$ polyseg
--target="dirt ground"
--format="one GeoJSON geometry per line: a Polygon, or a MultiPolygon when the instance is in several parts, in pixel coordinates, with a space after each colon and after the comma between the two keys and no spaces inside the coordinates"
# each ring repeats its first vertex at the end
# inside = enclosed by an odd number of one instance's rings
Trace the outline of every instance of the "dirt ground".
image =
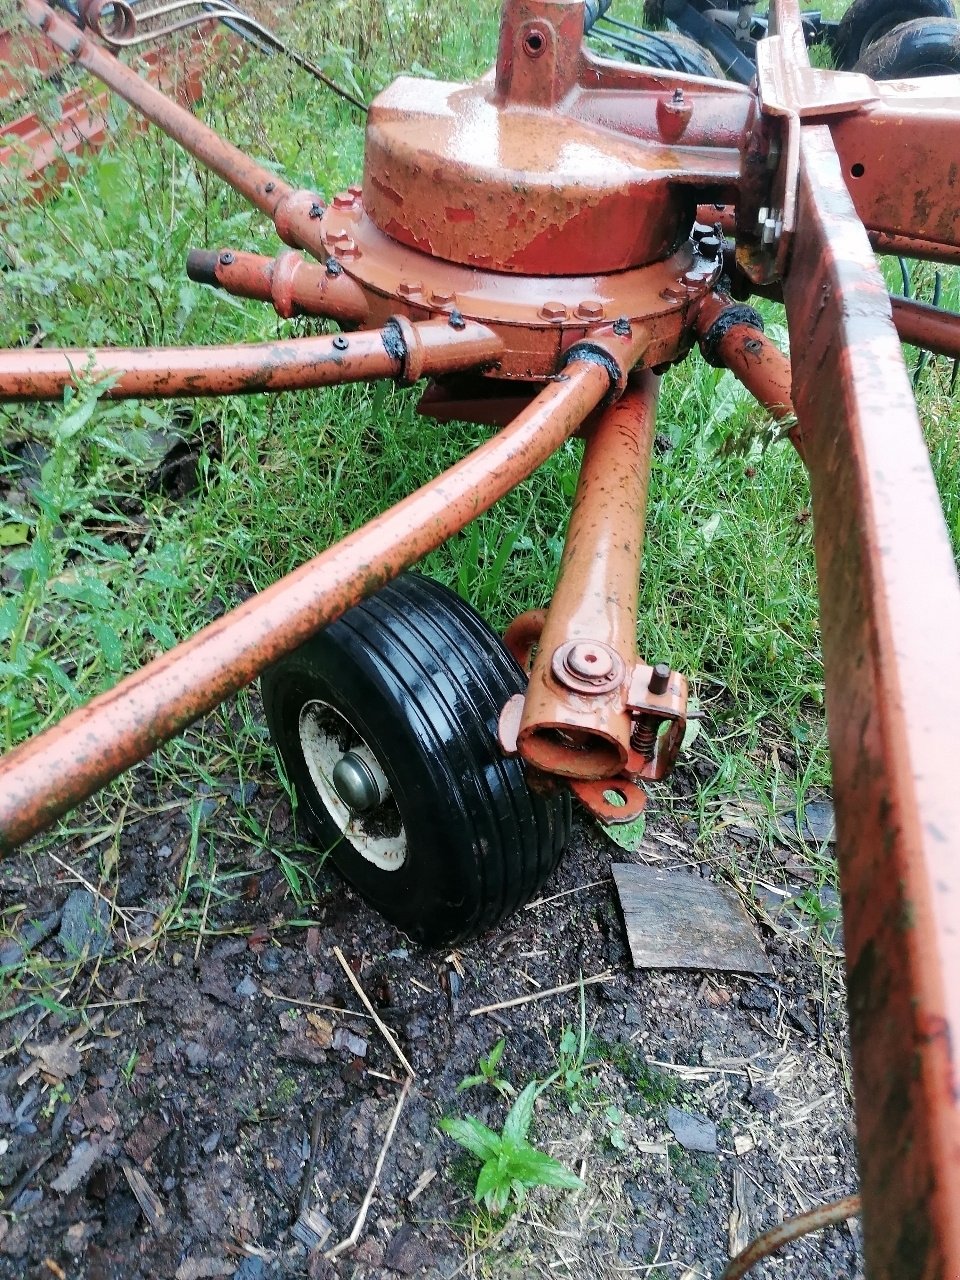
{"type": "MultiPolygon", "coordinates": [[[[0,965],[16,959],[11,938],[28,948],[26,965],[5,981],[0,1082],[0,1277],[104,1279],[424,1276],[718,1277],[733,1237],[742,1242],[789,1215],[852,1191],[857,1183],[839,949],[805,915],[773,911],[778,895],[759,889],[754,921],[776,974],[763,980],[697,972],[638,972],[632,969],[610,874],[611,861],[639,860],[685,875],[714,875],[681,802],[697,778],[681,768],[672,806],[654,806],[640,851],[627,855],[591,824],[577,819],[572,846],[540,898],[498,930],[448,956],[421,951],[364,906],[331,871],[319,872],[319,898],[298,906],[275,858],[229,836],[224,814],[244,806],[268,833],[273,853],[294,847],[295,821],[276,781],[241,787],[229,779],[210,793],[199,849],[232,873],[206,908],[203,938],[170,928],[156,941],[156,923],[176,893],[190,841],[189,796],[152,791],[150,766],[141,766],[125,812],[113,899],[92,915],[81,877],[96,879],[99,851],[80,838],[47,854],[7,861],[0,872],[4,928],[0,965]],[[582,987],[589,1038],[574,1071],[541,1097],[530,1138],[584,1178],[581,1192],[538,1190],[509,1222],[491,1224],[472,1202],[476,1166],[437,1126],[442,1116],[474,1114],[499,1131],[508,1104],[487,1084],[458,1094],[457,1086],[501,1037],[507,1038],[500,1072],[517,1088],[556,1069],[565,1028],[579,1044],[580,998],[577,990],[474,1017],[476,1007],[609,972],[609,979],[582,987]],[[356,1248],[325,1256],[351,1232],[374,1172],[405,1076],[397,1056],[361,1006],[335,954],[337,946],[415,1071],[356,1248]],[[678,1143],[666,1119],[677,1112],[703,1117],[717,1149],[697,1152],[678,1143]],[[31,971],[45,974],[47,1007],[29,1001],[31,971]],[[57,1011],[83,1002],[91,1025],[84,1024],[57,1011]]],[[[838,1279],[861,1274],[856,1222],[805,1239],[751,1274],[838,1279]]],[[[728,839],[755,863],[750,824],[733,824],[728,839]]],[[[771,858],[770,885],[783,884],[783,852],[771,858]]]]}

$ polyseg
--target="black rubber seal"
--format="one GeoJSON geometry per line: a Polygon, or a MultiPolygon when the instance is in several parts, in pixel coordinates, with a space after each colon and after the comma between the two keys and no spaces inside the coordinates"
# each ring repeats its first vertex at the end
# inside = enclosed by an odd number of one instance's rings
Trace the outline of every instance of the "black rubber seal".
{"type": "Polygon", "coordinates": [[[610,390],[600,403],[605,406],[620,396],[626,384],[619,364],[603,347],[586,340],[572,345],[564,354],[562,368],[567,368],[571,363],[580,361],[597,364],[604,368],[610,379],[610,390]]]}
{"type": "Polygon", "coordinates": [[[764,324],[761,316],[753,307],[741,304],[732,304],[724,309],[700,340],[699,347],[705,361],[716,368],[724,367],[722,362],[716,357],[716,351],[719,344],[733,326],[740,325],[747,325],[764,333],[764,324]]]}
{"type": "Polygon", "coordinates": [[[382,338],[384,346],[390,358],[399,362],[402,368],[405,364],[407,357],[407,351],[399,325],[394,320],[388,320],[383,327],[382,338]]]}

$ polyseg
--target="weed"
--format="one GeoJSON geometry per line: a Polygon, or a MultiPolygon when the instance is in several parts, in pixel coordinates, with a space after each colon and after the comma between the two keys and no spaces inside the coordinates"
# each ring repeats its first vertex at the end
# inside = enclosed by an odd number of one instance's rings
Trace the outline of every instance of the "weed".
{"type": "Polygon", "coordinates": [[[532,1146],[527,1139],[532,1120],[535,1100],[542,1088],[537,1081],[531,1081],[524,1088],[514,1102],[504,1122],[502,1133],[497,1134],[471,1115],[463,1119],[445,1118],[440,1122],[442,1130],[482,1162],[474,1192],[476,1202],[495,1214],[504,1213],[511,1202],[518,1207],[523,1204],[528,1189],[539,1186],[578,1189],[584,1184],[552,1157],[532,1146]]]}
{"type": "Polygon", "coordinates": [[[578,1114],[582,1108],[583,1103],[591,1098],[595,1090],[590,1074],[597,1064],[591,1057],[593,1047],[592,1038],[587,1028],[584,986],[581,982],[579,990],[579,1022],[576,1030],[570,1027],[564,1027],[557,1049],[557,1069],[547,1078],[546,1085],[554,1085],[565,1092],[569,1109],[574,1114],[578,1114]]]}
{"type": "Polygon", "coordinates": [[[497,1042],[486,1056],[478,1059],[478,1073],[464,1078],[457,1087],[457,1092],[462,1092],[479,1085],[487,1084],[491,1086],[505,1098],[515,1096],[516,1091],[510,1083],[498,1075],[497,1070],[507,1042],[504,1036],[497,1042]]]}
{"type": "Polygon", "coordinates": [[[623,1114],[619,1108],[611,1104],[604,1109],[604,1117],[606,1124],[606,1136],[611,1146],[618,1151],[624,1151],[627,1147],[627,1140],[623,1128],[623,1114]]]}

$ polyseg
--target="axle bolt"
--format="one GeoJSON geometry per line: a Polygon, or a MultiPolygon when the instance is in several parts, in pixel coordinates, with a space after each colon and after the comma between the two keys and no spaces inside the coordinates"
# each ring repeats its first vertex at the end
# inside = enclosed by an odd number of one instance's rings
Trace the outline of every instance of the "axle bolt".
{"type": "Polygon", "coordinates": [[[565,656],[564,664],[571,674],[581,679],[591,679],[602,680],[607,678],[613,670],[613,660],[611,654],[605,648],[584,642],[573,645],[565,656]]]}
{"type": "Polygon", "coordinates": [[[234,263],[235,259],[233,252],[229,251],[224,251],[219,256],[219,263],[224,266],[228,266],[234,263]]]}
{"type": "Polygon", "coordinates": [[[648,690],[653,694],[657,695],[665,693],[667,690],[671,673],[671,667],[666,663],[661,662],[655,665],[652,671],[648,684],[648,690]]]}
{"type": "Polygon", "coordinates": [[[368,763],[358,752],[349,751],[334,766],[332,773],[332,783],[338,797],[352,813],[365,813],[374,809],[383,801],[378,781],[368,763]]]}
{"type": "Polygon", "coordinates": [[[604,314],[604,310],[603,306],[600,302],[587,300],[582,302],[577,306],[576,311],[577,316],[584,319],[595,320],[602,319],[604,314]]]}
{"type": "Polygon", "coordinates": [[[560,302],[548,301],[541,306],[539,313],[540,318],[547,320],[553,321],[566,319],[568,312],[566,305],[560,302]]]}

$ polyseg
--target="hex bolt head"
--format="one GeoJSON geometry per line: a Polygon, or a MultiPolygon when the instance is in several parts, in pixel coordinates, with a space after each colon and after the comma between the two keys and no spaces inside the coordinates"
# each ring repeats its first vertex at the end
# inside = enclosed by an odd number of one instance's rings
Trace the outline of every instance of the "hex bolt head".
{"type": "Polygon", "coordinates": [[[568,309],[566,305],[560,302],[554,301],[547,301],[541,307],[539,311],[540,318],[551,321],[567,319],[568,309]]]}
{"type": "Polygon", "coordinates": [[[433,290],[430,295],[430,300],[433,304],[441,306],[448,305],[454,302],[456,298],[455,293],[443,290],[433,290]]]}
{"type": "Polygon", "coordinates": [[[359,256],[359,250],[353,238],[348,235],[341,235],[337,243],[342,256],[359,256]]]}
{"type": "Polygon", "coordinates": [[[603,319],[604,313],[604,306],[598,301],[590,300],[586,300],[579,303],[576,309],[577,316],[584,319],[595,320],[603,319]]]}
{"type": "Polygon", "coordinates": [[[362,186],[358,185],[350,185],[347,189],[348,193],[356,200],[362,196],[362,186]]]}
{"type": "Polygon", "coordinates": [[[348,192],[340,192],[333,197],[332,204],[334,208],[342,210],[352,208],[355,202],[354,197],[348,192]]]}
{"type": "Polygon", "coordinates": [[[662,694],[666,692],[668,687],[671,673],[671,668],[669,664],[661,662],[654,666],[648,683],[648,690],[653,694],[662,694]]]}
{"type": "Polygon", "coordinates": [[[565,656],[564,664],[569,672],[578,678],[602,680],[607,678],[613,670],[613,658],[605,646],[595,645],[588,642],[581,642],[574,645],[565,656]]]}
{"type": "Polygon", "coordinates": [[[416,281],[401,281],[397,287],[397,291],[398,295],[405,298],[409,298],[421,294],[423,290],[422,282],[416,281]]]}
{"type": "Polygon", "coordinates": [[[350,751],[343,756],[333,768],[331,781],[338,797],[352,813],[365,813],[375,809],[381,802],[381,793],[376,779],[368,764],[358,753],[350,751]]]}

